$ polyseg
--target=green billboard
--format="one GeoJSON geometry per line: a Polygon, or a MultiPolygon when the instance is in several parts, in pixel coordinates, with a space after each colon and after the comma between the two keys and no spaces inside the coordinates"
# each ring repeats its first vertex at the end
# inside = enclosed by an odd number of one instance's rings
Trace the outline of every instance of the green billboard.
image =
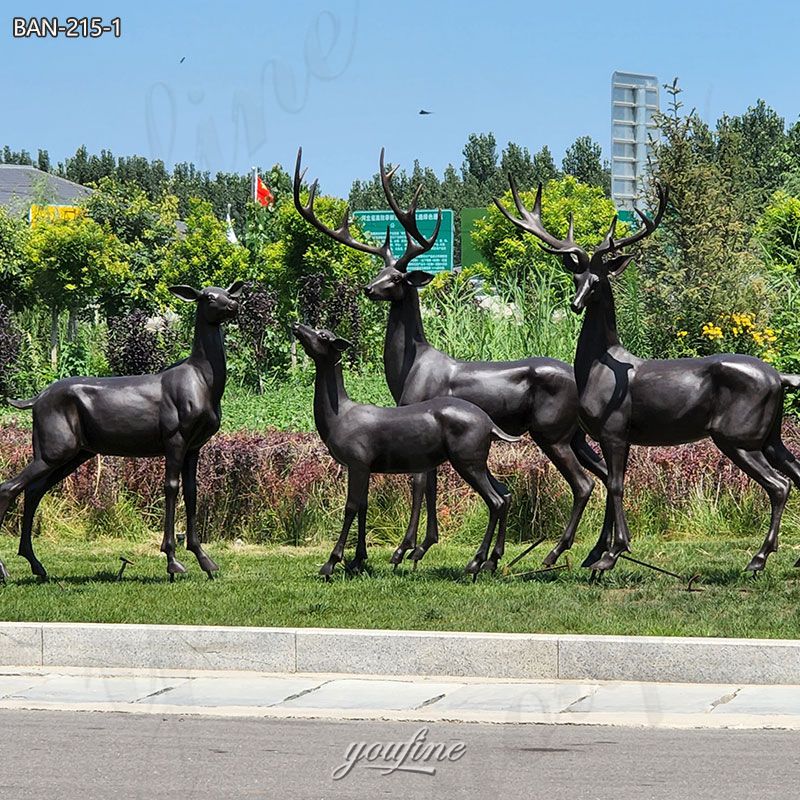
{"type": "MultiPolygon", "coordinates": [[[[369,210],[352,212],[362,229],[378,242],[385,240],[387,225],[390,231],[390,247],[397,258],[406,250],[406,232],[391,210],[369,210]]],[[[453,270],[453,211],[443,208],[441,228],[436,241],[431,250],[414,259],[413,268],[433,273],[453,270]]],[[[426,238],[431,236],[435,228],[439,210],[422,209],[417,211],[417,223],[420,231],[426,238]]]]}

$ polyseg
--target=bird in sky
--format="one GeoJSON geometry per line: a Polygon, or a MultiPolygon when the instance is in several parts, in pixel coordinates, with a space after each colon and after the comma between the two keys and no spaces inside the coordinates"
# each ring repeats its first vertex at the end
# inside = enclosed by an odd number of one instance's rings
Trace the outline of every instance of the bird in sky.
{"type": "Polygon", "coordinates": [[[181,58],[179,63],[183,63],[185,60],[185,56],[181,58]]]}
{"type": "Polygon", "coordinates": [[[434,112],[423,109],[422,109],[418,112],[420,116],[421,115],[429,115],[434,113],[434,112]]]}

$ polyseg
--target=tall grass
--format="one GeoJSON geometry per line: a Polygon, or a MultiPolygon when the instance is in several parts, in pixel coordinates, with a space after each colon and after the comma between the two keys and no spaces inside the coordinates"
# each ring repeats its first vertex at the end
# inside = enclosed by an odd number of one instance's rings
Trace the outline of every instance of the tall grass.
{"type": "Polygon", "coordinates": [[[522,284],[510,283],[500,286],[489,310],[478,306],[474,292],[469,286],[456,284],[447,290],[423,296],[423,320],[428,340],[435,346],[455,357],[470,360],[514,360],[544,355],[572,363],[581,322],[580,318],[571,312],[563,297],[563,283],[548,275],[543,275],[536,280],[522,284]]]}

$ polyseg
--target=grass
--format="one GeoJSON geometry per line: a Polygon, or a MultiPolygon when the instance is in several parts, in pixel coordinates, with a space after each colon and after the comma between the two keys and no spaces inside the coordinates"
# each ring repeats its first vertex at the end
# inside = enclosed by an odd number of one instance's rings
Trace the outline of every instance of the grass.
{"type": "MultiPolygon", "coordinates": [[[[621,561],[599,586],[589,584],[587,570],[575,569],[524,578],[482,575],[475,585],[461,572],[473,549],[463,543],[435,546],[415,573],[403,565],[395,574],[388,563],[390,548],[372,547],[368,574],[349,578],[340,570],[327,585],[316,573],[328,548],[267,547],[217,542],[208,547],[223,569],[219,580],[208,582],[190,555],[184,559],[190,573],[170,586],[156,539],[129,541],[102,537],[90,543],[39,536],[36,550],[54,578],[42,585],[30,577],[26,561],[10,556],[15,539],[3,535],[0,548],[14,576],[0,591],[0,618],[7,620],[384,628],[399,629],[788,638],[800,638],[800,572],[791,566],[800,554],[800,546],[784,546],[758,581],[748,578],[742,570],[761,538],[757,536],[724,540],[660,541],[648,537],[634,543],[634,555],[682,574],[700,573],[702,592],[689,593],[673,579],[621,561]],[[136,561],[119,584],[114,579],[121,554],[136,561]]],[[[532,556],[519,563],[514,571],[534,570],[546,551],[544,544],[532,556]]],[[[570,560],[577,565],[589,546],[583,541],[570,560]]],[[[507,550],[506,564],[523,546],[514,544],[507,550]]]]}

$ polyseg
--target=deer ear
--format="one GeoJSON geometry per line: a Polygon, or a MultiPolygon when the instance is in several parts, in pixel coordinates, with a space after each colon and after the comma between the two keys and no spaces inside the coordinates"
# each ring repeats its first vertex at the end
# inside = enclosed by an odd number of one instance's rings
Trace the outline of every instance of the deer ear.
{"type": "Polygon", "coordinates": [[[332,345],[337,351],[342,352],[352,347],[352,343],[344,338],[337,337],[337,338],[333,340],[332,345]]]}
{"type": "Polygon", "coordinates": [[[413,270],[404,276],[404,281],[410,285],[418,288],[426,285],[432,281],[435,276],[430,273],[419,270],[413,270]]]}
{"type": "Polygon", "coordinates": [[[186,302],[196,302],[200,296],[200,292],[190,286],[184,285],[169,286],[169,291],[186,302]]]}
{"type": "Polygon", "coordinates": [[[619,256],[615,256],[604,263],[607,270],[608,275],[612,277],[616,277],[622,274],[625,270],[634,256],[630,255],[623,255],[619,256]]]}
{"type": "Polygon", "coordinates": [[[228,287],[226,291],[228,295],[235,298],[239,298],[243,289],[245,285],[245,281],[237,280],[228,287]]]}

